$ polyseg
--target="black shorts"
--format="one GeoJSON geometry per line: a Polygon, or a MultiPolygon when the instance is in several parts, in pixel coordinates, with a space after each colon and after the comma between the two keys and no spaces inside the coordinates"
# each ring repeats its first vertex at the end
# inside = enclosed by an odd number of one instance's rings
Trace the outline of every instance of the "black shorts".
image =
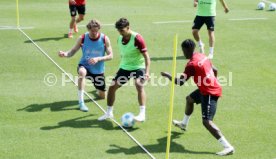
{"type": "Polygon", "coordinates": [[[89,71],[89,70],[82,65],[79,64],[77,69],[77,73],[80,67],[84,67],[86,70],[87,71],[86,78],[87,79],[91,80],[91,82],[92,82],[94,86],[97,90],[106,91],[106,87],[105,78],[104,74],[93,74],[90,72],[89,71]]]}
{"type": "Polygon", "coordinates": [[[192,29],[196,29],[200,30],[204,23],[205,24],[206,24],[208,30],[213,31],[214,31],[215,23],[215,17],[213,16],[196,16],[194,20],[194,24],[192,28],[192,29]]]}
{"type": "Polygon", "coordinates": [[[125,70],[120,68],[117,73],[114,79],[112,80],[114,81],[118,81],[116,82],[120,85],[122,85],[128,82],[129,79],[132,78],[136,79],[139,78],[143,79],[144,78],[145,70],[145,69],[132,70],[132,71],[125,70]]]}
{"type": "Polygon", "coordinates": [[[214,117],[216,112],[217,102],[219,97],[218,96],[206,95],[202,95],[199,90],[200,89],[197,89],[189,95],[195,102],[197,104],[201,103],[202,115],[202,119],[205,120],[213,120],[214,117]]]}
{"type": "Polygon", "coordinates": [[[74,5],[69,5],[70,13],[71,16],[74,17],[78,14],[76,13],[85,15],[85,9],[86,11],[85,5],[78,6],[74,5]]]}

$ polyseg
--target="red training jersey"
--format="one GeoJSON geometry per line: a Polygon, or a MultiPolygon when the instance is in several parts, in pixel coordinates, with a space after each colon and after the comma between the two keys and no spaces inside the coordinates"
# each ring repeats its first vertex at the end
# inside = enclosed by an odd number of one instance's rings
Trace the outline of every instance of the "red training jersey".
{"type": "Polygon", "coordinates": [[[86,4],[86,0],[73,0],[74,1],[76,2],[74,3],[72,3],[72,0],[70,0],[69,1],[69,5],[75,5],[79,6],[84,5],[86,4]]]}
{"type": "Polygon", "coordinates": [[[184,75],[185,76],[187,81],[192,75],[194,79],[194,81],[198,87],[202,95],[206,95],[221,96],[222,94],[222,89],[217,79],[214,74],[212,66],[212,64],[208,58],[203,54],[199,53],[194,53],[192,57],[188,62],[185,68],[184,75]]]}

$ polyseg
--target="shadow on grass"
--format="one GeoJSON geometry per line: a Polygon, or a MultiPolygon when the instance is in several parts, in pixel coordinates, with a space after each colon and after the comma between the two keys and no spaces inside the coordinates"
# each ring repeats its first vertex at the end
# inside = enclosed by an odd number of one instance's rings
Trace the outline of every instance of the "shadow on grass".
{"type": "MultiPolygon", "coordinates": [[[[151,61],[160,61],[169,60],[173,60],[173,57],[151,57],[151,59],[150,57],[151,61]]],[[[179,56],[175,58],[178,60],[183,60],[187,59],[183,56],[179,56]]]]}
{"type": "Polygon", "coordinates": [[[88,117],[95,116],[92,114],[72,119],[63,121],[57,123],[57,125],[51,126],[46,126],[39,128],[42,130],[50,130],[62,128],[68,127],[73,128],[101,128],[107,130],[114,130],[112,122],[108,120],[102,121],[98,121],[97,119],[93,119],[87,120],[89,119],[83,120],[83,119],[88,117]]]}
{"type": "MultiPolygon", "coordinates": [[[[32,104],[20,109],[17,109],[17,111],[21,111],[34,112],[43,111],[41,110],[50,108],[51,111],[59,111],[74,110],[78,110],[78,101],[76,100],[72,101],[63,101],[50,103],[42,104],[32,104]]],[[[91,101],[92,100],[85,100],[85,103],[87,103],[91,101]]]]}
{"type": "MultiPolygon", "coordinates": [[[[37,39],[33,39],[34,42],[46,42],[51,40],[56,41],[58,41],[64,39],[68,37],[68,34],[64,34],[63,36],[59,37],[53,37],[43,38],[37,39]]],[[[32,41],[28,40],[26,40],[25,43],[32,43],[32,41]]]]}
{"type": "MultiPolygon", "coordinates": [[[[187,149],[186,150],[184,146],[173,141],[174,139],[179,138],[179,136],[183,134],[183,133],[176,132],[172,132],[171,137],[170,152],[184,153],[195,154],[214,154],[213,152],[197,151],[192,151],[187,149]]],[[[113,154],[122,153],[123,153],[127,155],[132,155],[140,153],[144,153],[138,145],[128,148],[122,147],[118,145],[113,144],[109,146],[111,147],[113,147],[105,152],[113,154]]],[[[142,145],[151,153],[162,153],[166,152],[167,136],[165,136],[165,137],[157,139],[157,141],[158,143],[150,145],[142,145]]]]}

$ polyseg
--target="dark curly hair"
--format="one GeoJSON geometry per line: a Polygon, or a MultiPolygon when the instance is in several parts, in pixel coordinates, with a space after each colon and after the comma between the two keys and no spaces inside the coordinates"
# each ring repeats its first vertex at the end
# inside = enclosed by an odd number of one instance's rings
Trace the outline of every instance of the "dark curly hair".
{"type": "Polygon", "coordinates": [[[122,29],[129,26],[129,21],[125,18],[120,18],[115,24],[116,29],[122,29]]]}

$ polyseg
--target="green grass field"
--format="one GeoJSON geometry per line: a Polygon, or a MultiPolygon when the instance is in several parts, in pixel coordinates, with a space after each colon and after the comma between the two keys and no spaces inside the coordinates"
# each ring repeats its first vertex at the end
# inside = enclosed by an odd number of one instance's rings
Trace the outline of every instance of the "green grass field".
{"type": "MultiPolygon", "coordinates": [[[[87,98],[87,104],[90,110],[87,114],[78,110],[77,90],[73,83],[62,83],[62,72],[50,61],[17,29],[2,29],[6,26],[16,26],[16,1],[1,0],[0,5],[0,75],[0,159],[21,159],[54,158],[83,159],[89,158],[98,159],[144,159],[150,157],[114,123],[110,121],[98,122],[97,118],[104,113],[96,105],[87,98]],[[44,77],[49,73],[55,74],[58,82],[53,86],[47,86],[44,82],[44,77]]],[[[275,106],[276,102],[276,30],[275,12],[263,10],[259,11],[255,9],[259,1],[255,0],[232,1],[227,0],[230,10],[230,14],[224,14],[222,7],[218,1],[216,23],[216,44],[213,62],[219,70],[219,75],[227,77],[232,73],[232,86],[223,86],[223,97],[219,100],[217,112],[214,120],[226,137],[235,147],[236,153],[225,158],[230,159],[271,159],[276,158],[276,110],[275,106]],[[250,20],[231,20],[231,19],[255,18],[250,20]]],[[[144,0],[140,1],[112,0],[95,0],[88,1],[86,18],[80,25],[85,26],[90,19],[95,18],[99,20],[104,24],[113,24],[121,17],[127,17],[130,21],[132,29],[142,34],[146,41],[151,60],[151,74],[159,77],[160,71],[171,71],[173,46],[173,38],[176,33],[179,37],[179,45],[185,38],[192,38],[191,27],[195,12],[192,1],[184,0],[144,0]],[[187,23],[155,24],[164,21],[192,21],[187,23]]],[[[68,50],[74,45],[77,37],[86,31],[85,27],[80,27],[80,32],[71,39],[66,38],[70,18],[68,8],[67,0],[60,1],[54,0],[19,0],[20,20],[20,27],[34,27],[22,30],[66,71],[75,76],[77,64],[81,54],[81,50],[73,57],[69,59],[62,59],[57,56],[58,50],[68,50]]],[[[170,86],[156,86],[150,84],[146,86],[147,98],[147,121],[143,123],[137,123],[129,132],[156,158],[160,159],[165,158],[168,122],[170,86]]],[[[170,159],[209,159],[222,158],[213,154],[223,149],[218,143],[205,129],[201,123],[201,106],[197,106],[189,124],[189,130],[184,132],[172,126],[172,137],[170,159]]],[[[115,119],[119,121],[122,114],[126,112],[138,113],[138,105],[136,91],[134,86],[124,86],[117,93],[114,111],[115,119]]],[[[114,76],[118,68],[120,58],[116,41],[119,34],[113,26],[104,26],[101,31],[109,36],[113,47],[114,59],[106,63],[106,76],[114,76]]],[[[196,88],[189,80],[189,86],[175,87],[174,110],[173,119],[182,119],[184,113],[185,97],[196,88]]],[[[177,72],[182,72],[187,61],[182,58],[180,47],[178,47],[177,72]]],[[[204,25],[201,32],[204,43],[208,44],[207,33],[204,25]]],[[[94,87],[88,86],[85,90],[93,97],[94,87]]],[[[99,104],[106,110],[106,100],[98,100],[99,104]]]]}

